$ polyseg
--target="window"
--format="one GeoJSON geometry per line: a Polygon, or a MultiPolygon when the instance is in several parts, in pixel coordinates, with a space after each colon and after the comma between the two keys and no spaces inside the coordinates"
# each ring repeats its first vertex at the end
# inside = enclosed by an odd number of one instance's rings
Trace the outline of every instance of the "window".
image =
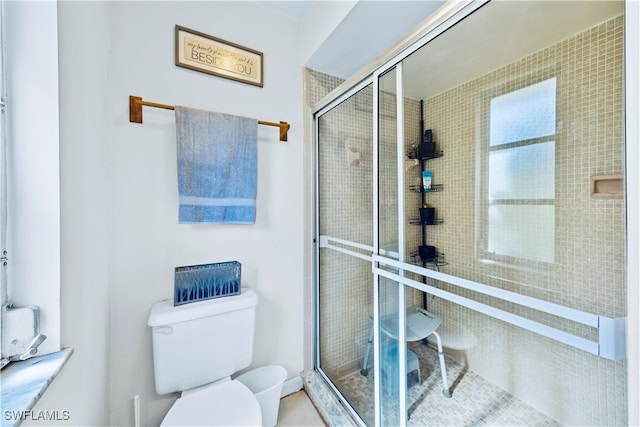
{"type": "Polygon", "coordinates": [[[501,257],[513,257],[543,262],[554,262],[555,216],[555,139],[556,107],[556,77],[495,97],[490,100],[489,113],[488,175],[487,190],[487,221],[486,252],[501,257]]]}

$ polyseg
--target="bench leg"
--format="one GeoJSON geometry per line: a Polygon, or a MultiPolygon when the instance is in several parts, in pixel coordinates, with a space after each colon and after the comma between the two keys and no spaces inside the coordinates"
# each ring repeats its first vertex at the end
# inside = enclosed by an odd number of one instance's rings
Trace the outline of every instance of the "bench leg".
{"type": "Polygon", "coordinates": [[[443,349],[440,337],[435,331],[432,333],[436,338],[438,350],[438,354],[443,384],[443,395],[448,398],[452,397],[451,396],[447,379],[446,368],[443,349]]]}
{"type": "Polygon", "coordinates": [[[370,354],[373,341],[373,335],[374,331],[372,326],[368,337],[365,352],[363,364],[360,374],[363,376],[367,376],[368,374],[368,364],[369,356],[370,354]]]}

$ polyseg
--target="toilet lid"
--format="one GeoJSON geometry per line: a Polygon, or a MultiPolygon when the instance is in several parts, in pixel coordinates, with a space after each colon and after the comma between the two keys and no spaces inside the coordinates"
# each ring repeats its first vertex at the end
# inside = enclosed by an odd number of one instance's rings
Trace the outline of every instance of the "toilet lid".
{"type": "Polygon", "coordinates": [[[199,425],[216,426],[262,426],[262,416],[259,404],[253,393],[245,386],[238,381],[234,380],[211,386],[182,397],[176,401],[163,420],[161,426],[195,426],[199,425]]]}

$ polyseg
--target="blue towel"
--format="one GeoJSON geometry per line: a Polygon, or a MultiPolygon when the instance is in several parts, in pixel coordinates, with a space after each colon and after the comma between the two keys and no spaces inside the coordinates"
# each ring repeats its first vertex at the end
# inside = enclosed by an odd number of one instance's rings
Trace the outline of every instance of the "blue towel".
{"type": "Polygon", "coordinates": [[[178,174],[178,187],[180,200],[179,211],[179,223],[212,223],[251,224],[255,223],[257,182],[257,120],[248,118],[175,106],[178,174]]]}

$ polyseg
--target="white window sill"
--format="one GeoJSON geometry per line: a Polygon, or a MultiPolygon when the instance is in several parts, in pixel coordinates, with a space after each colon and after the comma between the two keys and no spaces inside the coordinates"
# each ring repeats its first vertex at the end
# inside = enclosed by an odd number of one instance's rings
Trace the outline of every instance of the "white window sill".
{"type": "Polygon", "coordinates": [[[9,426],[18,426],[25,419],[35,419],[38,414],[30,412],[37,402],[68,360],[73,352],[73,348],[66,348],[54,353],[36,357],[23,361],[11,363],[0,371],[0,383],[1,395],[0,400],[2,427],[9,426]]]}

